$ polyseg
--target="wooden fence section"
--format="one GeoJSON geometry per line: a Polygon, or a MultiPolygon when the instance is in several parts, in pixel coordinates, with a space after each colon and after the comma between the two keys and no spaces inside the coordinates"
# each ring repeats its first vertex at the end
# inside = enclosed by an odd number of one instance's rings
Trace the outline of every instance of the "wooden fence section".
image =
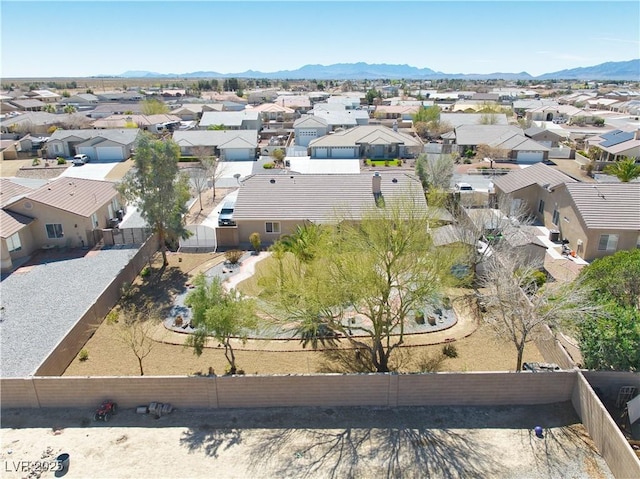
{"type": "Polygon", "coordinates": [[[219,408],[297,406],[375,406],[380,407],[446,405],[471,406],[543,404],[570,400],[576,379],[576,371],[560,371],[552,373],[517,373],[497,372],[414,374],[409,375],[387,374],[350,374],[212,377],[156,376],[126,377],[53,377],[7,378],[0,379],[0,400],[3,407],[91,407],[108,397],[115,400],[123,407],[133,407],[154,401],[168,403],[185,408],[219,408]]]}

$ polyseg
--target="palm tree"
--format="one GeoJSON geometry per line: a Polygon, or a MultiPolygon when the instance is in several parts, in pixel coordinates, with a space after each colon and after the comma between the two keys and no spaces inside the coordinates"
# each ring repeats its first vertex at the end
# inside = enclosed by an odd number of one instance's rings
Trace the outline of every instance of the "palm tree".
{"type": "Polygon", "coordinates": [[[68,105],[63,108],[64,113],[71,114],[75,113],[78,110],[72,105],[68,105]]]}
{"type": "Polygon", "coordinates": [[[639,177],[640,177],[640,164],[637,164],[635,158],[630,158],[624,157],[623,159],[605,167],[604,172],[607,174],[615,176],[622,182],[629,182],[639,177]]]}

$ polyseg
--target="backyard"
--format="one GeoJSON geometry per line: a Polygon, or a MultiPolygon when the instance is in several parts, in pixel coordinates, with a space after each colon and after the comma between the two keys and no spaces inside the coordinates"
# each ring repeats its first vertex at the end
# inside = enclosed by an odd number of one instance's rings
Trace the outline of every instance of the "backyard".
{"type": "MultiPolygon", "coordinates": [[[[493,371],[510,370],[514,368],[516,354],[512,343],[498,339],[490,329],[479,322],[470,308],[460,306],[456,308],[458,323],[444,331],[406,336],[404,347],[395,353],[396,369],[400,372],[414,372],[425,370],[425,366],[442,371],[493,371]],[[442,356],[444,344],[455,346],[457,357],[442,356]]],[[[234,341],[238,366],[247,374],[304,374],[342,370],[338,363],[321,352],[303,348],[299,340],[248,339],[245,343],[234,341]]],[[[176,295],[181,292],[197,273],[207,271],[224,261],[224,255],[217,253],[187,254],[174,253],[169,255],[169,265],[162,272],[159,255],[153,258],[150,273],[145,279],[139,277],[133,285],[129,300],[139,305],[151,301],[167,314],[176,295]]],[[[223,347],[212,343],[199,357],[182,344],[188,335],[169,331],[160,323],[151,334],[155,340],[152,350],[144,360],[145,375],[181,375],[206,374],[212,370],[217,374],[223,374],[227,365],[223,347]]],[[[120,341],[118,325],[104,320],[83,348],[85,359],[80,360],[80,353],[71,363],[64,374],[74,376],[99,375],[139,375],[138,361],[131,348],[120,341]]],[[[524,361],[544,361],[534,344],[530,342],[525,351],[524,361]]],[[[256,290],[255,279],[250,278],[237,285],[239,289],[251,292],[256,290]]],[[[453,294],[462,295],[465,291],[458,291],[453,294]]],[[[257,272],[263,266],[257,264],[257,272]]]]}

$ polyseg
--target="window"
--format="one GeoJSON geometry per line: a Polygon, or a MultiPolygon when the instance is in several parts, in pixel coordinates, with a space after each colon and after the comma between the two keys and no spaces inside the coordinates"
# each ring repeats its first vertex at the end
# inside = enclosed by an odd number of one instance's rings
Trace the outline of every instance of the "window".
{"type": "Polygon", "coordinates": [[[544,206],[545,204],[543,200],[541,200],[539,201],[538,212],[541,214],[545,213],[544,212],[544,206]]]}
{"type": "Polygon", "coordinates": [[[552,222],[554,225],[558,225],[559,223],[559,213],[557,209],[554,209],[553,213],[552,222]]]}
{"type": "Polygon", "coordinates": [[[94,228],[97,228],[99,225],[98,218],[96,213],[93,213],[91,216],[91,223],[94,228]]]}
{"type": "Polygon", "coordinates": [[[616,251],[618,242],[618,234],[610,234],[608,235],[601,235],[600,238],[598,248],[599,251],[616,251]]]}
{"type": "Polygon", "coordinates": [[[265,229],[266,233],[280,233],[280,223],[278,222],[266,222],[265,225],[265,229]]]}
{"type": "Polygon", "coordinates": [[[46,224],[47,237],[50,239],[61,238],[64,236],[63,231],[62,225],[60,224],[46,224]]]}
{"type": "Polygon", "coordinates": [[[21,250],[21,244],[20,240],[19,233],[15,233],[6,240],[7,246],[9,252],[17,251],[21,250]]]}

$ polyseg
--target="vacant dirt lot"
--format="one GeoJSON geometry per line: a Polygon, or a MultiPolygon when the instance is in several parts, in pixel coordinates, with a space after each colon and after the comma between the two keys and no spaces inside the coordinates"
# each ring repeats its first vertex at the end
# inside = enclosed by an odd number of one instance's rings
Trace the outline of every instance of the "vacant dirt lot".
{"type": "MultiPolygon", "coordinates": [[[[3,410],[0,459],[4,478],[26,478],[28,473],[14,471],[27,461],[54,460],[62,452],[70,455],[68,478],[239,478],[469,478],[587,478],[600,479],[613,477],[568,403],[542,406],[466,408],[447,407],[379,408],[292,408],[208,410],[179,410],[158,419],[129,410],[120,411],[109,423],[92,423],[90,409],[3,410]],[[532,429],[539,424],[544,427],[544,438],[537,438],[532,429]]],[[[52,471],[41,477],[54,477],[52,471]]]]}

